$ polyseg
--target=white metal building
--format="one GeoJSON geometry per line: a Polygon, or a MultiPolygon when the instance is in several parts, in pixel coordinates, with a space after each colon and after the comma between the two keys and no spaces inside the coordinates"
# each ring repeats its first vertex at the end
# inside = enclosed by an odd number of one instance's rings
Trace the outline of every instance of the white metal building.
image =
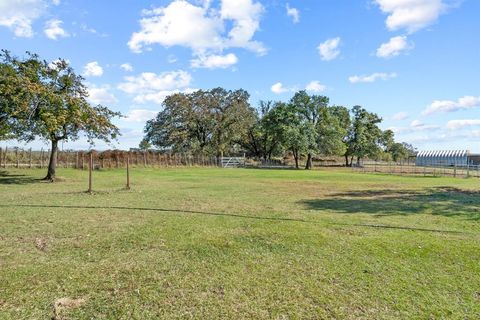
{"type": "Polygon", "coordinates": [[[470,160],[470,150],[445,150],[443,151],[421,151],[417,153],[416,158],[416,166],[454,166],[463,167],[472,164],[470,160]]]}

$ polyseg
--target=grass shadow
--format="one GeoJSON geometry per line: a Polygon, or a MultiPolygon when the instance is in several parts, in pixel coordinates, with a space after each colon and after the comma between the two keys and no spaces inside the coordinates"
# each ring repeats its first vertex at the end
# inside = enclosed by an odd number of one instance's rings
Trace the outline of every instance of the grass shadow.
{"type": "Polygon", "coordinates": [[[480,221],[480,192],[476,191],[467,191],[450,187],[435,187],[422,192],[409,190],[384,190],[354,191],[350,192],[333,194],[327,198],[301,200],[299,203],[307,209],[321,211],[326,211],[347,214],[371,214],[377,216],[386,216],[424,214],[429,214],[448,217],[462,217],[468,220],[480,221]]]}
{"type": "Polygon", "coordinates": [[[0,204],[0,208],[3,207],[16,207],[39,208],[51,208],[74,209],[104,209],[125,210],[148,211],[156,212],[177,213],[197,214],[215,216],[219,216],[251,219],[260,220],[282,221],[299,222],[305,223],[310,222],[302,219],[287,218],[277,217],[268,217],[249,215],[244,215],[232,213],[211,212],[203,211],[199,211],[184,209],[151,208],[141,207],[108,206],[102,206],[58,205],[52,205],[20,204],[0,204]]]}
{"type": "Polygon", "coordinates": [[[38,179],[22,174],[14,174],[10,173],[7,171],[0,171],[0,185],[23,185],[40,182],[41,180],[42,179],[38,179]]]}

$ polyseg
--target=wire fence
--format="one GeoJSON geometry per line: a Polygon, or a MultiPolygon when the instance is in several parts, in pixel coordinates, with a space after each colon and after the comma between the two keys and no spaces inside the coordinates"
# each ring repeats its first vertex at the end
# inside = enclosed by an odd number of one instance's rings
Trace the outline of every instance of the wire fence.
{"type": "Polygon", "coordinates": [[[480,178],[480,165],[472,165],[458,166],[460,165],[443,166],[439,164],[434,164],[427,166],[418,166],[413,162],[386,162],[364,161],[357,165],[352,166],[353,171],[368,173],[378,173],[399,175],[412,176],[423,176],[440,177],[438,176],[464,178],[473,177],[480,178]]]}
{"type": "MultiPolygon", "coordinates": [[[[126,168],[128,158],[131,166],[156,167],[170,167],[193,166],[215,167],[221,165],[221,160],[216,157],[206,156],[197,156],[185,154],[173,154],[150,151],[126,151],[118,150],[98,152],[94,151],[85,151],[59,150],[57,153],[57,167],[62,168],[88,169],[89,162],[91,152],[95,169],[112,168],[126,168]]],[[[48,166],[50,157],[50,150],[37,150],[18,148],[0,148],[0,168],[44,168],[48,166]]]]}

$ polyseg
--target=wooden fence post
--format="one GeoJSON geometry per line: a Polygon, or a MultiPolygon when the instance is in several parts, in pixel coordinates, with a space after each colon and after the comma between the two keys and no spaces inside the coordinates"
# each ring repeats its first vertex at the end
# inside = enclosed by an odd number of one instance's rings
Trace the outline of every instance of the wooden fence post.
{"type": "Polygon", "coordinates": [[[18,147],[16,147],[15,150],[16,166],[17,170],[19,168],[19,164],[18,153],[18,147]]]}
{"type": "Polygon", "coordinates": [[[92,177],[93,157],[93,153],[91,150],[90,154],[89,165],[89,185],[88,192],[91,193],[92,191],[92,177]]]}
{"type": "Polygon", "coordinates": [[[129,190],[130,190],[130,177],[129,166],[130,158],[129,160],[129,155],[127,152],[126,172],[127,170],[127,180],[126,189],[129,190]]]}

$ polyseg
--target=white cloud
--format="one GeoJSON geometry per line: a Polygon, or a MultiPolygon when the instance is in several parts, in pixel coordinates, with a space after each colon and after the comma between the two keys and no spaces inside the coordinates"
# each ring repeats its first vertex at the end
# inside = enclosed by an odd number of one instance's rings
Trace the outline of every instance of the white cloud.
{"type": "Polygon", "coordinates": [[[322,60],[327,61],[333,60],[338,57],[340,53],[339,47],[341,40],[340,36],[335,38],[329,39],[322,43],[318,46],[319,53],[322,59],[322,60]]]}
{"type": "Polygon", "coordinates": [[[379,48],[377,49],[376,54],[377,57],[386,58],[397,56],[404,52],[411,50],[414,46],[413,43],[409,43],[406,36],[397,36],[393,37],[386,43],[381,44],[379,48]]]}
{"type": "Polygon", "coordinates": [[[291,91],[291,89],[285,88],[281,82],[278,82],[271,86],[271,91],[276,94],[279,94],[291,91]]]}
{"type": "Polygon", "coordinates": [[[300,21],[300,13],[298,9],[297,8],[293,8],[287,3],[286,5],[287,15],[292,18],[293,22],[295,23],[299,23],[300,21]]]}
{"type": "Polygon", "coordinates": [[[409,116],[410,115],[406,112],[399,112],[395,114],[390,118],[395,121],[399,121],[407,119],[409,116]]]}
{"type": "Polygon", "coordinates": [[[436,125],[425,124],[422,122],[418,120],[413,120],[408,127],[392,127],[388,129],[392,130],[395,133],[408,133],[426,131],[436,130],[440,129],[440,126],[436,125]]]}
{"type": "Polygon", "coordinates": [[[204,56],[206,55],[201,55],[191,61],[191,66],[194,68],[206,68],[210,69],[223,68],[227,68],[234,65],[238,62],[238,57],[234,54],[230,53],[226,55],[212,55],[204,56]]]}
{"type": "Polygon", "coordinates": [[[57,6],[60,5],[61,1],[62,0],[52,0],[52,3],[57,6]]]}
{"type": "Polygon", "coordinates": [[[165,97],[171,94],[181,92],[192,92],[195,90],[188,88],[192,80],[191,75],[187,72],[181,70],[177,71],[165,72],[160,74],[150,73],[142,73],[137,76],[129,76],[124,78],[124,82],[118,85],[118,89],[119,89],[129,94],[135,95],[134,100],[137,103],[153,102],[158,104],[162,103],[165,97]]]}
{"type": "Polygon", "coordinates": [[[32,23],[46,12],[47,4],[42,0],[0,0],[0,25],[8,28],[14,32],[15,36],[20,37],[33,37],[34,33],[32,27],[32,23]]]}
{"type": "Polygon", "coordinates": [[[162,104],[166,97],[177,93],[192,93],[196,91],[198,91],[198,89],[190,88],[183,88],[185,89],[164,90],[150,93],[140,94],[134,97],[133,101],[136,103],[142,104],[151,102],[157,104],[162,104]]]}
{"type": "Polygon", "coordinates": [[[45,34],[49,39],[56,40],[60,37],[70,37],[69,33],[64,30],[61,26],[63,22],[61,20],[53,19],[48,21],[47,21],[44,28],[44,32],[45,34]]]}
{"type": "Polygon", "coordinates": [[[405,29],[409,32],[412,33],[428,26],[435,22],[441,14],[445,12],[447,8],[446,4],[441,0],[374,0],[379,6],[383,13],[388,14],[386,21],[386,25],[388,29],[393,31],[401,29],[405,29]]]}
{"type": "Polygon", "coordinates": [[[251,0],[222,0],[220,15],[223,20],[231,20],[233,23],[233,28],[229,31],[225,46],[228,47],[236,47],[249,49],[261,55],[266,53],[266,50],[262,43],[251,40],[259,28],[261,15],[264,9],[260,2],[255,3],[251,0]]]}
{"type": "Polygon", "coordinates": [[[147,110],[145,109],[131,109],[127,114],[124,120],[126,122],[131,122],[140,123],[145,122],[153,118],[157,115],[158,111],[147,110]]]}
{"type": "Polygon", "coordinates": [[[189,86],[192,79],[190,73],[180,70],[179,71],[165,72],[157,75],[157,74],[148,72],[142,73],[138,76],[129,76],[124,78],[125,82],[120,84],[118,88],[123,91],[130,94],[137,93],[142,93],[156,91],[169,90],[183,88],[189,86]]]}
{"type": "Polygon", "coordinates": [[[306,86],[306,90],[312,92],[323,92],[328,88],[324,85],[322,85],[319,81],[312,81],[306,86]]]}
{"type": "Polygon", "coordinates": [[[109,86],[97,87],[94,85],[90,84],[89,86],[88,84],[88,95],[89,93],[88,99],[91,103],[96,104],[102,104],[109,105],[117,103],[117,99],[116,98],[113,94],[109,92],[110,87],[109,86]]]}
{"type": "Polygon", "coordinates": [[[266,50],[262,43],[252,40],[259,27],[263,6],[258,2],[254,3],[253,0],[222,0],[220,8],[210,8],[211,1],[204,1],[202,6],[197,6],[185,0],[174,0],[167,6],[143,11],[143,17],[140,21],[141,30],[133,33],[128,45],[133,52],[142,52],[144,48],[154,44],[159,44],[166,47],[175,46],[184,46],[192,49],[194,55],[208,55],[221,53],[225,49],[234,47],[245,48],[260,54],[265,54],[266,50]]]}
{"type": "Polygon", "coordinates": [[[87,77],[98,77],[102,75],[103,75],[103,68],[99,65],[97,61],[93,61],[86,64],[84,67],[83,75],[87,77]]]}
{"type": "Polygon", "coordinates": [[[476,107],[480,107],[480,97],[470,96],[465,96],[460,98],[456,101],[450,100],[435,100],[423,111],[422,115],[429,115],[434,113],[445,112],[453,112],[461,110],[471,109],[476,107]]]}
{"type": "Polygon", "coordinates": [[[397,73],[373,73],[375,74],[360,76],[357,75],[349,77],[349,81],[352,83],[372,83],[378,80],[383,80],[385,81],[397,77],[397,73]]]}
{"type": "Polygon", "coordinates": [[[447,128],[451,130],[455,130],[462,129],[467,127],[476,126],[480,126],[480,119],[465,119],[463,120],[452,120],[447,123],[447,128]]]}
{"type": "Polygon", "coordinates": [[[124,71],[131,72],[134,70],[133,66],[131,64],[127,63],[124,63],[120,65],[120,68],[124,70],[124,71]]]}

